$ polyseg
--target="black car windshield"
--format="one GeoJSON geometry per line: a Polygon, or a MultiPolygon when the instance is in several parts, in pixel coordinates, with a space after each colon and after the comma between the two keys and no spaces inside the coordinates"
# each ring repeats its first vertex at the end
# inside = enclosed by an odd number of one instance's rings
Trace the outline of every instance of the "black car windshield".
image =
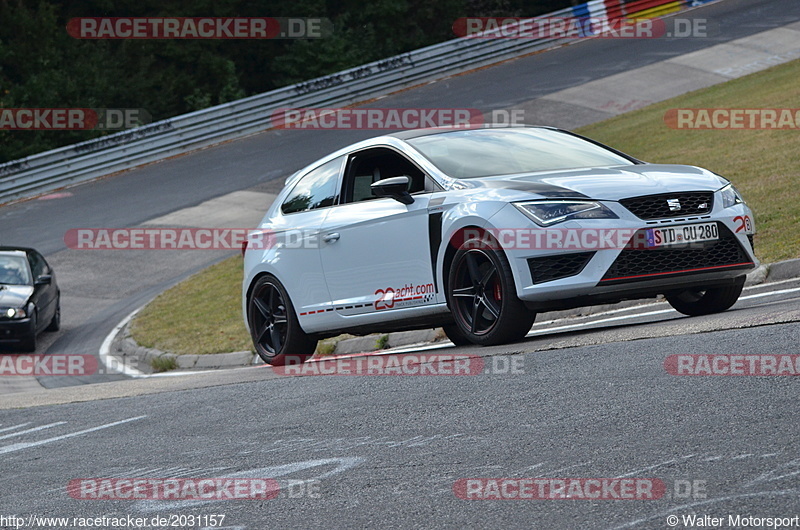
{"type": "Polygon", "coordinates": [[[455,178],[463,179],[502,175],[592,167],[607,167],[623,165],[634,165],[632,161],[600,146],[567,133],[549,129],[521,128],[487,129],[456,131],[411,138],[406,141],[419,151],[444,173],[455,178]]]}
{"type": "Polygon", "coordinates": [[[31,285],[32,283],[26,258],[18,256],[0,255],[0,285],[4,284],[9,285],[31,285]]]}

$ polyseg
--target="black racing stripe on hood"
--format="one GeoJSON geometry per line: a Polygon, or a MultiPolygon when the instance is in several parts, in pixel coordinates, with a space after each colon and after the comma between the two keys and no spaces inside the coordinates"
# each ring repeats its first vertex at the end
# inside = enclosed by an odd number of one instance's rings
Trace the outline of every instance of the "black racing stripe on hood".
{"type": "Polygon", "coordinates": [[[538,194],[548,198],[570,198],[587,199],[590,197],[571,189],[538,181],[529,181],[512,179],[474,179],[475,183],[481,187],[492,188],[507,189],[538,194]]]}

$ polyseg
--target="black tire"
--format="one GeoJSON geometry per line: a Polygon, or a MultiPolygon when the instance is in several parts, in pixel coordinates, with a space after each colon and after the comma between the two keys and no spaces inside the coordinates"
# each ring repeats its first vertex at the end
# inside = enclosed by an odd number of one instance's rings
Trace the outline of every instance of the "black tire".
{"type": "Polygon", "coordinates": [[[303,363],[313,354],[318,341],[302,331],[291,301],[285,288],[275,277],[268,275],[261,277],[253,287],[248,302],[248,321],[252,340],[257,353],[266,363],[277,366],[303,363]]]}
{"type": "Polygon", "coordinates": [[[60,328],[61,313],[60,306],[60,295],[58,295],[56,302],[56,309],[51,321],[45,331],[53,332],[58,331],[60,328]]]}
{"type": "Polygon", "coordinates": [[[448,275],[447,299],[458,331],[454,334],[459,341],[462,337],[471,343],[485,346],[509,343],[522,339],[529,331],[535,319],[535,313],[527,309],[517,296],[511,268],[506,257],[497,245],[488,244],[478,237],[464,242],[454,256],[448,275]]]}
{"type": "Polygon", "coordinates": [[[458,325],[454,324],[442,326],[443,331],[449,340],[456,346],[460,346],[471,345],[473,344],[469,339],[466,334],[462,332],[458,325]]]}
{"type": "Polygon", "coordinates": [[[20,341],[20,350],[27,352],[33,352],[36,350],[37,342],[37,316],[35,312],[34,312],[31,317],[32,330],[30,335],[29,335],[20,341]]]}
{"type": "Polygon", "coordinates": [[[735,283],[729,286],[707,289],[690,289],[665,295],[666,299],[674,309],[686,315],[697,316],[711,314],[725,311],[735,304],[741,294],[745,280],[745,276],[736,279],[735,283]]]}

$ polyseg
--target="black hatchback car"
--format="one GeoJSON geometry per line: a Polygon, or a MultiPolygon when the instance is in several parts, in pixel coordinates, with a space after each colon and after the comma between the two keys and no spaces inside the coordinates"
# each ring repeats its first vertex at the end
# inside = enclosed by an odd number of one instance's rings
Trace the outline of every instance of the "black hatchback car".
{"type": "Polygon", "coordinates": [[[43,256],[35,250],[30,248],[0,246],[0,345],[9,344],[25,351],[34,351],[36,347],[36,337],[42,330],[57,331],[60,326],[60,292],[56,282],[55,274],[43,256]]]}

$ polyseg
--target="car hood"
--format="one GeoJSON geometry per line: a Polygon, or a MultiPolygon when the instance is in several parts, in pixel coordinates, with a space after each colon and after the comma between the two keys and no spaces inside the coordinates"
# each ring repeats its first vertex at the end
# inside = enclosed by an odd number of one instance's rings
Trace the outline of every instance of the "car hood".
{"type": "Polygon", "coordinates": [[[458,181],[468,188],[484,187],[507,189],[532,193],[551,198],[588,198],[614,201],[629,197],[685,191],[716,191],[728,182],[707,170],[691,166],[673,165],[642,164],[607,168],[590,168],[468,179],[458,181]]]}
{"type": "Polygon", "coordinates": [[[0,286],[0,307],[10,307],[19,308],[24,306],[33,292],[33,287],[25,285],[8,285],[4,284],[0,286]]]}

